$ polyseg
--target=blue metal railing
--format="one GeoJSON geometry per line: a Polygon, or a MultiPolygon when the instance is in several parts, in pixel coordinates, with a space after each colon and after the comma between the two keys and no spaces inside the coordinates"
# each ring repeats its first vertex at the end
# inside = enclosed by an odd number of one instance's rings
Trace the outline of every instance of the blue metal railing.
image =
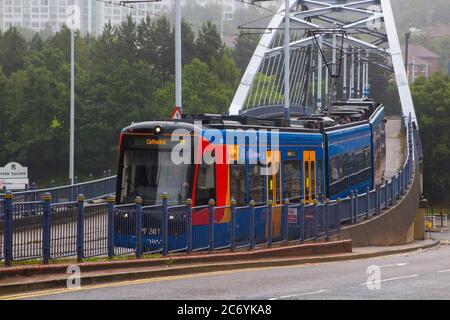
{"type": "Polygon", "coordinates": [[[217,207],[212,199],[207,206],[193,207],[189,198],[185,205],[168,206],[168,195],[163,194],[162,205],[142,206],[142,200],[138,196],[134,204],[114,205],[114,198],[110,196],[107,203],[93,204],[86,203],[86,198],[94,198],[101,194],[109,194],[108,184],[116,185],[112,178],[96,180],[97,185],[78,184],[66,188],[74,188],[69,192],[86,191],[89,196],[80,195],[70,201],[61,202],[63,192],[62,188],[33,191],[28,193],[18,193],[22,200],[31,198],[36,201],[13,202],[13,193],[6,192],[0,202],[0,257],[8,267],[14,261],[34,259],[42,259],[45,264],[51,259],[76,256],[79,261],[87,257],[103,256],[111,258],[116,255],[135,254],[138,259],[144,254],[155,253],[167,254],[182,251],[189,253],[193,251],[248,248],[264,245],[269,247],[276,243],[316,241],[339,235],[342,223],[356,223],[360,220],[369,218],[393,206],[406,192],[410,185],[421,154],[419,138],[410,121],[407,125],[407,159],[397,175],[363,194],[352,191],[347,198],[334,201],[292,204],[287,200],[281,205],[268,204],[257,206],[252,202],[247,206],[237,207],[233,200],[230,206],[217,207]],[[51,193],[58,195],[59,203],[55,203],[51,193]]]}
{"type": "MultiPolygon", "coordinates": [[[[52,197],[52,203],[76,201],[77,195],[81,194],[85,195],[86,199],[89,200],[105,197],[114,193],[116,188],[117,176],[109,176],[101,179],[75,184],[42,189],[32,189],[13,193],[15,201],[28,202],[32,202],[41,200],[44,194],[49,193],[52,197]]],[[[0,195],[4,195],[1,192],[0,195]]]]}

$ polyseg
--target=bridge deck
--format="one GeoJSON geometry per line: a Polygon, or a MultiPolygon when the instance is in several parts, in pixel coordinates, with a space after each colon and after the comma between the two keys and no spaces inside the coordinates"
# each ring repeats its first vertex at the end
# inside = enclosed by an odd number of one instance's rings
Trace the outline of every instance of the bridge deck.
{"type": "Polygon", "coordinates": [[[386,125],[386,164],[385,179],[389,180],[392,176],[397,174],[399,169],[403,166],[405,159],[405,135],[401,129],[401,120],[399,116],[388,116],[386,125]]]}

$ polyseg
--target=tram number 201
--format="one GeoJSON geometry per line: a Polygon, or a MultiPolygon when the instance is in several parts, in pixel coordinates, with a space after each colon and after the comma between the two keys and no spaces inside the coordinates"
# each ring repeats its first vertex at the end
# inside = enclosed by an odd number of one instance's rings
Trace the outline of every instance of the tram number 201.
{"type": "Polygon", "coordinates": [[[160,235],[161,233],[161,232],[160,228],[143,228],[142,231],[144,235],[160,235]]]}

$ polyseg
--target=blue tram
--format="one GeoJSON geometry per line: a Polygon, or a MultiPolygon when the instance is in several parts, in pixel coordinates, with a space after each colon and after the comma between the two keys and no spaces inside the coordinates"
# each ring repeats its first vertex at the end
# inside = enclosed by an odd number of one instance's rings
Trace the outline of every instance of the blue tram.
{"type": "MultiPolygon", "coordinates": [[[[230,203],[233,198],[238,207],[245,207],[252,200],[259,206],[271,201],[274,205],[272,230],[274,237],[281,236],[281,204],[287,198],[292,203],[311,203],[317,200],[344,198],[354,189],[362,193],[383,180],[385,161],[385,132],[384,107],[371,100],[352,100],[335,103],[330,112],[309,117],[291,117],[290,121],[275,116],[255,118],[245,116],[185,115],[182,120],[145,122],[133,124],[121,132],[117,191],[116,196],[118,204],[131,203],[137,195],[142,197],[144,206],[143,231],[143,244],[152,247],[161,243],[162,214],[157,208],[163,192],[169,193],[169,206],[183,205],[188,198],[192,199],[193,206],[198,208],[193,214],[194,241],[197,247],[208,246],[208,200],[214,199],[216,208],[214,215],[216,246],[224,245],[229,242],[230,203]]],[[[135,245],[130,239],[134,233],[134,223],[130,223],[130,216],[117,215],[115,226],[116,244],[126,246],[135,245]]],[[[174,210],[169,221],[169,235],[174,243],[187,241],[181,230],[185,230],[185,212],[174,210]]],[[[255,238],[264,239],[267,234],[267,214],[265,209],[257,209],[255,225],[255,238]]],[[[238,239],[245,237],[248,229],[248,212],[243,208],[238,216],[236,235],[238,239]]]]}

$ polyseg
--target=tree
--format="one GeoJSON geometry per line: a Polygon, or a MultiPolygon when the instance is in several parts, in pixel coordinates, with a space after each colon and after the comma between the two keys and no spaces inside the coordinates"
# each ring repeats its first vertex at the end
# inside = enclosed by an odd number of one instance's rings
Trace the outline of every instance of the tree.
{"type": "Polygon", "coordinates": [[[241,32],[236,38],[235,41],[236,45],[233,51],[232,50],[232,55],[236,63],[236,66],[240,69],[242,73],[246,70],[248,64],[256,48],[259,41],[260,36],[255,34],[246,34],[241,32]]]}
{"type": "Polygon", "coordinates": [[[138,55],[137,45],[138,41],[137,34],[137,26],[131,16],[127,16],[127,20],[121,23],[116,30],[117,36],[117,52],[119,60],[125,59],[132,63],[136,62],[138,55]]]}
{"type": "MultiPolygon", "coordinates": [[[[233,93],[227,86],[220,82],[219,78],[209,70],[207,64],[195,58],[190,65],[185,65],[183,69],[183,108],[185,113],[223,113],[227,111],[229,107],[233,93]]],[[[156,107],[163,111],[159,113],[164,117],[167,117],[172,109],[175,101],[174,92],[175,90],[173,82],[169,82],[167,85],[157,91],[156,96],[156,107]]]]}
{"type": "Polygon", "coordinates": [[[450,77],[439,74],[435,74],[428,80],[420,78],[414,82],[411,88],[415,107],[419,122],[421,139],[422,140],[424,161],[424,177],[425,195],[429,200],[438,201],[448,200],[448,191],[450,187],[450,165],[447,160],[450,156],[450,77]]]}
{"type": "Polygon", "coordinates": [[[117,54],[118,38],[113,26],[109,22],[103,27],[103,31],[96,41],[94,41],[92,45],[91,55],[91,59],[93,67],[97,67],[103,69],[105,73],[109,70],[109,66],[117,59],[117,54]]]}
{"type": "Polygon", "coordinates": [[[174,50],[174,35],[171,31],[171,25],[169,21],[166,17],[162,17],[157,19],[153,20],[152,27],[152,42],[154,45],[155,51],[153,63],[155,67],[155,71],[157,72],[159,77],[163,83],[170,79],[170,77],[174,72],[174,63],[175,59],[174,50]]]}
{"type": "Polygon", "coordinates": [[[225,47],[217,30],[217,26],[210,21],[204,23],[199,31],[197,40],[196,41],[196,45],[199,59],[200,58],[204,63],[205,61],[209,66],[212,58],[219,60],[223,53],[225,47]]]}
{"type": "Polygon", "coordinates": [[[239,84],[240,76],[241,75],[240,70],[236,67],[235,62],[232,58],[228,50],[224,50],[222,55],[218,61],[215,57],[211,58],[210,67],[212,72],[218,76],[221,82],[225,84],[231,89],[235,90],[239,84]]]}
{"type": "Polygon", "coordinates": [[[15,27],[11,27],[0,36],[0,63],[3,67],[5,74],[9,76],[14,72],[22,68],[24,63],[24,57],[27,52],[27,42],[18,31],[15,27]]]}

